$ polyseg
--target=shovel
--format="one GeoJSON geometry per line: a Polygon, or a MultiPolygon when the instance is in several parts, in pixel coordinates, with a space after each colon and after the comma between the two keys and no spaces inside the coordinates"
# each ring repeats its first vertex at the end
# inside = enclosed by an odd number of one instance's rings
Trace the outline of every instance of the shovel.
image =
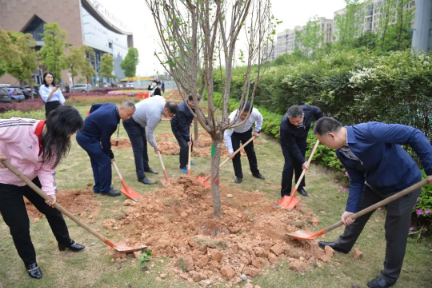
{"type": "Polygon", "coordinates": [[[141,198],[141,194],[140,194],[130,187],[127,186],[115,162],[113,162],[113,165],[118,175],[118,176],[121,180],[121,182],[123,186],[120,190],[125,196],[137,202],[138,202],[139,198],[141,198]]]}
{"type": "MultiPolygon", "coordinates": [[[[209,188],[210,187],[210,183],[206,182],[210,179],[211,173],[204,178],[200,176],[196,179],[200,182],[204,184],[205,188],[209,188]]],[[[254,135],[253,137],[239,147],[232,155],[233,156],[240,152],[242,148],[243,148],[251,142],[256,138],[254,135]]],[[[219,168],[220,168],[232,158],[229,157],[223,161],[219,166],[219,168]]]]}
{"type": "MultiPolygon", "coordinates": [[[[368,207],[350,216],[353,220],[354,219],[358,218],[374,210],[404,196],[414,191],[419,189],[427,184],[427,178],[393,195],[380,201],[375,204],[368,207]]],[[[339,222],[328,227],[314,234],[314,233],[307,231],[303,230],[299,230],[295,232],[286,234],[294,239],[303,240],[308,240],[313,239],[340,226],[344,223],[340,220],[339,222]]]]}
{"type": "MultiPolygon", "coordinates": [[[[89,232],[109,246],[120,252],[127,253],[145,249],[148,247],[144,245],[137,247],[132,248],[122,244],[116,244],[112,242],[99,233],[97,232],[81,221],[71,213],[58,203],[56,202],[54,205],[55,208],[72,220],[80,226],[89,232]]],[[[4,160],[2,163],[12,172],[43,198],[46,200],[51,201],[52,199],[47,195],[37,186],[8,162],[4,160]]]]}
{"type": "MultiPolygon", "coordinates": [[[[294,197],[301,182],[307,171],[306,169],[303,169],[302,173],[299,178],[290,196],[285,195],[278,203],[276,207],[286,208],[290,211],[292,210],[301,199],[302,198],[294,198],[294,197]]],[[[307,165],[310,165],[311,161],[316,150],[319,144],[319,140],[317,140],[315,144],[307,162],[307,165]]]]}
{"type": "Polygon", "coordinates": [[[172,181],[176,181],[175,180],[174,178],[168,178],[166,170],[163,162],[162,157],[160,153],[160,151],[157,152],[159,157],[162,168],[163,169],[163,173],[165,177],[165,179],[162,179],[160,180],[163,186],[165,186],[168,182],[172,181]]]}

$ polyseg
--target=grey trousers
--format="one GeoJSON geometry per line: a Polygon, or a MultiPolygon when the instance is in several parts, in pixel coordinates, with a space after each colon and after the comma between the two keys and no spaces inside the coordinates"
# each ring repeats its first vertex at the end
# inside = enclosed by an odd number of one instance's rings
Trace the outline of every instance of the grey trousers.
{"type": "MultiPolygon", "coordinates": [[[[411,221],[412,210],[420,193],[420,189],[414,191],[407,195],[392,202],[387,205],[387,214],[385,224],[386,252],[384,263],[384,268],[381,272],[381,277],[385,279],[388,283],[394,284],[397,280],[401,271],[406,248],[408,234],[411,221]]],[[[374,211],[373,211],[355,220],[355,222],[345,228],[344,232],[335,242],[335,246],[346,251],[350,251],[357,240],[367,222],[374,211]]],[[[384,199],[396,193],[397,192],[383,195],[378,191],[374,191],[365,184],[359,208],[359,211],[384,199]]]]}

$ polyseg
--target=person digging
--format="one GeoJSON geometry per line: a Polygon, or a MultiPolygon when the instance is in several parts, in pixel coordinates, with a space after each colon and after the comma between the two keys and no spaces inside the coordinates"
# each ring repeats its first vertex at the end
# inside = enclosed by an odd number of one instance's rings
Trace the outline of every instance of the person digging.
{"type": "Polygon", "coordinates": [[[111,136],[115,131],[121,119],[125,121],[131,117],[135,111],[135,106],[133,102],[129,101],[123,101],[118,108],[115,104],[110,103],[104,104],[93,104],[90,110],[90,114],[85,118],[83,130],[77,134],[76,139],[78,143],[88,154],[90,158],[95,183],[93,187],[94,193],[110,196],[119,196],[121,192],[111,187],[112,177],[112,170],[111,165],[115,160],[114,155],[111,149],[111,144],[110,140],[111,136]]]}
{"type": "Polygon", "coordinates": [[[139,102],[136,106],[136,111],[129,120],[123,121],[123,125],[130,139],[134,156],[136,172],[138,181],[144,184],[150,185],[155,184],[147,178],[145,172],[156,174],[159,173],[151,168],[150,169],[147,148],[147,140],[154,149],[155,153],[160,152],[154,136],[154,132],[161,120],[162,115],[169,118],[177,114],[178,108],[177,103],[170,101],[166,102],[165,98],[159,95],[158,95],[145,99],[139,102]]]}
{"type": "MultiPolygon", "coordinates": [[[[193,143],[191,138],[190,140],[190,127],[194,118],[194,114],[189,110],[192,109],[193,113],[195,108],[199,103],[201,97],[198,93],[197,98],[198,103],[196,105],[191,94],[189,95],[187,100],[182,102],[178,106],[178,112],[175,116],[171,118],[171,128],[174,135],[180,147],[179,161],[179,165],[181,172],[187,174],[188,172],[187,163],[188,165],[188,157],[189,145],[193,147],[193,143]]],[[[192,161],[190,165],[195,165],[192,161]]]]}
{"type": "MultiPolygon", "coordinates": [[[[421,172],[415,162],[401,146],[409,144],[418,156],[426,173],[428,183],[432,185],[432,147],[429,141],[421,131],[412,127],[396,124],[387,124],[376,122],[364,123],[352,126],[342,126],[335,118],[324,117],[316,122],[314,132],[321,143],[326,146],[336,150],[336,155],[348,173],[350,180],[349,193],[345,210],[340,219],[346,227],[343,234],[334,242],[318,242],[319,247],[323,249],[327,246],[338,252],[347,254],[356,242],[373,211],[354,220],[349,217],[353,214],[386,198],[420,181],[422,177],[421,172]]],[[[395,284],[400,275],[404,258],[412,212],[413,208],[420,193],[420,188],[388,204],[385,225],[386,250],[384,263],[384,267],[379,276],[367,283],[367,287],[378,288],[390,287],[395,284]]]]}
{"type": "MultiPolygon", "coordinates": [[[[230,124],[236,120],[233,128],[225,130],[224,135],[224,141],[229,153],[229,156],[232,160],[236,178],[234,182],[238,184],[242,182],[243,176],[241,162],[241,157],[240,153],[233,155],[234,151],[240,148],[240,143],[244,143],[253,137],[259,137],[263,121],[263,118],[258,109],[254,108],[248,100],[244,105],[241,104],[239,108],[231,113],[229,117],[230,124]],[[253,136],[252,135],[252,126],[255,122],[255,126],[253,136]]],[[[266,178],[259,172],[253,141],[244,147],[249,163],[250,169],[252,173],[253,177],[263,180],[266,178]]]]}
{"type": "MultiPolygon", "coordinates": [[[[305,155],[307,146],[307,138],[313,117],[317,120],[322,117],[322,113],[319,107],[308,105],[294,105],[289,108],[286,114],[283,118],[280,125],[280,143],[285,161],[282,174],[281,197],[290,196],[292,189],[293,172],[295,171],[295,182],[297,182],[303,170],[309,168],[305,159],[305,155]]],[[[305,178],[304,176],[297,191],[303,196],[307,196],[308,195],[304,188],[305,184],[305,178]]]]}

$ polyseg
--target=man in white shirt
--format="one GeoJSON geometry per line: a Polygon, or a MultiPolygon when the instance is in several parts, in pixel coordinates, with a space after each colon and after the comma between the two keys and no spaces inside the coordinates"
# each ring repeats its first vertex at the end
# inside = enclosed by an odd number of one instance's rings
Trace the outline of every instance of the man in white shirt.
{"type": "Polygon", "coordinates": [[[148,185],[155,184],[146,177],[145,172],[156,174],[158,174],[158,172],[150,168],[147,150],[147,140],[154,149],[156,153],[160,151],[157,145],[154,135],[155,129],[160,122],[162,115],[169,118],[177,114],[178,108],[176,103],[171,101],[166,102],[166,100],[161,96],[156,96],[145,99],[135,105],[136,110],[132,117],[129,120],[123,121],[123,125],[128,135],[132,145],[138,181],[148,185]]]}
{"type": "MultiPolygon", "coordinates": [[[[226,130],[224,134],[224,141],[232,160],[236,178],[234,183],[241,183],[243,177],[240,156],[240,152],[233,156],[234,151],[238,150],[240,146],[240,143],[246,143],[252,136],[252,126],[255,122],[254,136],[258,138],[263,122],[263,117],[257,109],[252,107],[251,103],[248,101],[244,105],[240,105],[240,108],[232,112],[229,117],[230,124],[237,118],[237,120],[234,125],[234,128],[226,130]],[[247,118],[249,111],[251,111],[249,118],[247,118]],[[236,114],[241,113],[239,116],[236,114]]],[[[265,176],[261,175],[258,169],[257,160],[252,141],[244,147],[249,163],[250,169],[253,176],[259,179],[265,180],[265,176]]]]}

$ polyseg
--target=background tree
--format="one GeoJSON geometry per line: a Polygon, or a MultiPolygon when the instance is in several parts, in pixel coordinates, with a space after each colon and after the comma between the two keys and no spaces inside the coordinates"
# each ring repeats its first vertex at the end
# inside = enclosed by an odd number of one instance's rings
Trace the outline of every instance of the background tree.
{"type": "Polygon", "coordinates": [[[64,51],[67,44],[66,40],[67,34],[65,30],[61,29],[57,23],[48,23],[44,25],[44,31],[42,41],[44,41],[44,44],[39,52],[39,55],[42,61],[42,64],[53,74],[56,79],[61,79],[61,70],[67,67],[64,58],[64,51]]]}
{"type": "Polygon", "coordinates": [[[359,0],[345,0],[346,4],[345,11],[342,15],[335,15],[335,34],[338,40],[339,48],[351,49],[354,45],[355,39],[361,35],[363,31],[364,9],[365,3],[360,3],[359,0]]]}
{"type": "Polygon", "coordinates": [[[101,57],[101,62],[99,70],[99,74],[103,77],[108,78],[108,82],[110,82],[110,78],[114,78],[115,76],[113,75],[114,65],[114,59],[110,54],[106,53],[101,57]]]}
{"type": "Polygon", "coordinates": [[[88,85],[91,81],[90,82],[91,77],[95,75],[97,73],[96,72],[91,62],[95,62],[95,54],[94,50],[90,47],[83,45],[82,48],[87,59],[80,68],[80,73],[86,78],[86,82],[88,85]]]}
{"type": "Polygon", "coordinates": [[[8,61],[13,62],[20,62],[20,58],[19,56],[20,52],[16,50],[19,50],[12,43],[9,33],[5,30],[3,30],[0,26],[0,77],[4,75],[7,72],[6,67],[8,61]]]}
{"type": "Polygon", "coordinates": [[[211,184],[214,216],[218,218],[222,212],[219,185],[219,167],[222,143],[224,131],[232,127],[233,122],[229,122],[228,101],[230,97],[232,74],[235,58],[235,53],[240,53],[239,61],[245,66],[243,75],[244,83],[241,94],[241,102],[248,101],[253,102],[259,80],[261,68],[261,49],[268,37],[269,30],[275,30],[270,11],[271,7],[269,0],[232,0],[228,1],[216,0],[194,0],[176,1],[168,0],[156,1],[146,0],[147,5],[151,11],[160,37],[162,52],[155,54],[165,69],[174,79],[184,100],[190,93],[197,104],[197,93],[206,94],[208,103],[208,115],[197,105],[194,114],[203,128],[210,134],[215,148],[215,152],[211,159],[211,184]],[[219,77],[222,88],[222,96],[215,104],[214,90],[214,77],[219,77]],[[246,49],[243,53],[236,45],[242,30],[247,38],[243,42],[246,49]],[[255,79],[251,78],[252,66],[256,73],[255,79]],[[220,73],[213,73],[215,67],[219,66],[220,73]],[[217,107],[221,107],[221,116],[216,113],[217,107]]]}
{"type": "Polygon", "coordinates": [[[36,42],[31,34],[26,34],[19,32],[8,31],[8,33],[12,43],[16,49],[15,52],[19,57],[19,61],[13,61],[7,60],[6,63],[7,63],[6,68],[7,72],[20,81],[20,86],[24,86],[24,81],[28,81],[28,85],[32,85],[32,71],[38,68],[37,58],[37,54],[35,50],[36,42]]]}
{"type": "Polygon", "coordinates": [[[296,37],[296,41],[299,45],[298,49],[300,49],[304,52],[306,56],[311,56],[320,46],[323,43],[324,35],[321,30],[320,23],[316,16],[311,20],[310,19],[301,31],[295,31],[296,37]]]}
{"type": "Polygon", "coordinates": [[[137,48],[131,47],[130,47],[126,56],[122,62],[121,62],[120,66],[124,71],[125,76],[128,77],[134,77],[136,74],[136,66],[138,65],[139,61],[139,54],[137,48]]]}
{"type": "Polygon", "coordinates": [[[74,77],[78,75],[78,71],[82,70],[83,66],[85,66],[88,61],[86,58],[86,52],[85,54],[86,48],[87,46],[83,45],[79,47],[73,46],[69,47],[68,55],[65,55],[64,58],[65,65],[67,66],[69,71],[71,75],[72,83],[69,84],[73,87],[75,80],[74,82],[74,77]]]}

